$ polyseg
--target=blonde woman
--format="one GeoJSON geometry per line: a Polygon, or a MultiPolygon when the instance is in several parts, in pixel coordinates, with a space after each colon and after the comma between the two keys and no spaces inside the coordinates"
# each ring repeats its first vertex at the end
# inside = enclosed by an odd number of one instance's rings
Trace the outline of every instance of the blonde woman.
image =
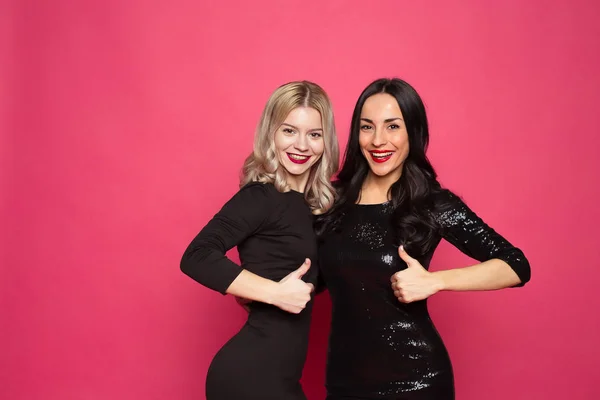
{"type": "Polygon", "coordinates": [[[338,147],[331,104],[325,92],[317,84],[303,81],[289,83],[278,88],[271,96],[263,112],[255,137],[254,150],[244,164],[239,191],[199,233],[186,250],[181,262],[181,270],[199,283],[213,290],[250,300],[248,320],[239,332],[217,353],[209,368],[206,384],[206,396],[208,400],[278,399],[301,400],[305,398],[299,382],[306,356],[314,286],[318,276],[316,266],[310,264],[317,258],[317,242],[313,227],[313,216],[327,212],[334,202],[334,191],[329,181],[338,168],[338,147]],[[225,256],[226,252],[237,245],[241,263],[240,267],[225,256]]]}

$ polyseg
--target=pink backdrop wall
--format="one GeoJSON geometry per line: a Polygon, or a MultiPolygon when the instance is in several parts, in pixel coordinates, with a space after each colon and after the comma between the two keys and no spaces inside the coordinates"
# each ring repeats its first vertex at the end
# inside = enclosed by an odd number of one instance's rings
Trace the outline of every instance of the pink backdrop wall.
{"type": "MultiPolygon", "coordinates": [[[[244,312],[229,298],[206,290],[179,272],[179,259],[188,242],[237,188],[237,173],[251,146],[253,131],[268,94],[277,86],[290,80],[307,79],[323,84],[334,102],[341,143],[345,146],[352,106],[366,84],[380,76],[400,76],[412,83],[422,95],[429,110],[432,138],[430,155],[443,183],[461,195],[487,222],[525,250],[533,267],[533,281],[524,289],[485,293],[441,293],[430,300],[431,313],[454,359],[458,399],[594,399],[598,394],[600,350],[597,342],[600,302],[595,290],[599,279],[598,138],[600,7],[596,1],[460,1],[456,2],[354,1],[124,1],[13,1],[2,1],[0,17],[1,202],[0,329],[0,399],[204,399],[204,376],[213,354],[243,324],[244,312]]],[[[323,399],[324,365],[330,305],[326,295],[318,299],[304,381],[309,399],[323,399]]],[[[462,266],[472,262],[445,243],[434,258],[433,269],[462,266]]]]}

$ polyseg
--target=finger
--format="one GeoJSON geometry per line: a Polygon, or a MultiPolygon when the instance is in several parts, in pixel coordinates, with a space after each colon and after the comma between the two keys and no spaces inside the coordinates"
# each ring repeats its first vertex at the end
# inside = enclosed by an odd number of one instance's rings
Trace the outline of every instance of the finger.
{"type": "Polygon", "coordinates": [[[398,252],[400,257],[409,267],[414,265],[414,264],[418,262],[417,260],[413,258],[405,251],[404,246],[400,245],[398,252]]]}
{"type": "Polygon", "coordinates": [[[401,294],[400,293],[397,297],[398,301],[399,301],[404,304],[407,304],[411,302],[408,299],[408,298],[401,294]]]}
{"type": "Polygon", "coordinates": [[[396,283],[398,284],[403,281],[405,273],[404,271],[399,271],[393,275],[391,281],[392,283],[396,283]]]}
{"type": "Polygon", "coordinates": [[[311,265],[311,263],[310,259],[306,258],[303,264],[296,270],[291,273],[290,276],[299,279],[303,277],[309,269],[311,265]]]}
{"type": "Polygon", "coordinates": [[[311,293],[315,291],[315,286],[311,283],[306,284],[310,287],[310,291],[311,293]]]}

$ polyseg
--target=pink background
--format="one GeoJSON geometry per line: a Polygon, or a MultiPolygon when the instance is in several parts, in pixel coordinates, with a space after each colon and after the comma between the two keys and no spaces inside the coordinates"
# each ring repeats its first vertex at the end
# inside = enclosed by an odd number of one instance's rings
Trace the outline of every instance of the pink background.
{"type": "MultiPolygon", "coordinates": [[[[345,147],[352,108],[362,88],[380,76],[400,76],[413,84],[425,99],[431,123],[430,157],[443,183],[459,194],[491,225],[525,251],[533,267],[533,281],[523,289],[484,293],[441,293],[430,300],[431,313],[449,349],[454,364],[458,399],[595,399],[598,394],[600,352],[596,337],[600,322],[598,205],[600,70],[600,3],[593,1],[347,1],[83,1],[10,1],[0,5],[0,124],[1,134],[0,399],[204,399],[204,377],[212,356],[244,322],[244,312],[230,299],[203,288],[179,272],[179,257],[194,235],[236,190],[238,169],[251,148],[253,132],[264,104],[274,87],[291,80],[310,79],[324,86],[334,102],[341,144],[345,147]]],[[[304,383],[309,399],[323,399],[324,365],[330,305],[326,295],[318,298],[304,383]]],[[[472,262],[445,242],[434,257],[433,269],[464,266],[472,262]]]]}

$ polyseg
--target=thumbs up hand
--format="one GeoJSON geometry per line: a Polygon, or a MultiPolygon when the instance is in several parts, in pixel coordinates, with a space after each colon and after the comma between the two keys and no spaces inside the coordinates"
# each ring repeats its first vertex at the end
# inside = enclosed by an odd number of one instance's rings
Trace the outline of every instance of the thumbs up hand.
{"type": "Polygon", "coordinates": [[[391,280],[391,284],[394,294],[401,303],[409,303],[425,299],[436,293],[442,289],[443,284],[433,273],[429,272],[421,265],[419,261],[409,256],[401,245],[398,250],[401,259],[407,264],[407,268],[392,275],[391,280]]]}
{"type": "Polygon", "coordinates": [[[277,293],[272,304],[287,312],[298,314],[305,308],[307,303],[311,300],[311,294],[314,290],[314,284],[304,282],[301,278],[309,271],[312,262],[307,258],[303,264],[296,270],[290,273],[279,282],[277,293]]]}

